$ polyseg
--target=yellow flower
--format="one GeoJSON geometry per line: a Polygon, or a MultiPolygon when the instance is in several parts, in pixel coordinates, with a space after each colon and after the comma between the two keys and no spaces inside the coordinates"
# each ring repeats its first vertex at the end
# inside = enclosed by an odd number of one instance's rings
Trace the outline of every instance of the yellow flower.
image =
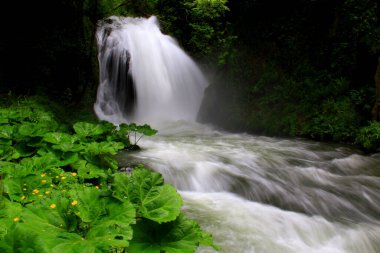
{"type": "Polygon", "coordinates": [[[67,178],[63,176],[62,175],[61,180],[65,180],[67,178]]]}
{"type": "Polygon", "coordinates": [[[45,177],[46,175],[46,173],[42,173],[41,176],[41,177],[45,177]]]}
{"type": "Polygon", "coordinates": [[[50,191],[46,191],[45,194],[50,194],[50,191]]]}
{"type": "Polygon", "coordinates": [[[36,194],[40,192],[39,191],[38,189],[34,189],[32,192],[32,194],[36,194]]]}
{"type": "Polygon", "coordinates": [[[70,174],[75,177],[76,175],[77,177],[77,173],[74,172],[70,174]]]}
{"type": "Polygon", "coordinates": [[[22,197],[19,199],[23,200],[27,197],[24,196],[20,196],[22,197]]]}
{"type": "Polygon", "coordinates": [[[95,186],[96,189],[99,189],[99,186],[95,186]]]}
{"type": "Polygon", "coordinates": [[[21,221],[20,220],[20,218],[18,217],[16,217],[12,220],[15,222],[21,221]]]}
{"type": "Polygon", "coordinates": [[[44,185],[47,181],[48,180],[41,180],[41,181],[44,185]]]}
{"type": "Polygon", "coordinates": [[[53,209],[56,208],[56,203],[55,205],[54,203],[50,205],[51,206],[49,207],[53,209]]]}
{"type": "Polygon", "coordinates": [[[54,187],[54,184],[50,184],[50,187],[54,187]]]}
{"type": "Polygon", "coordinates": [[[71,203],[72,206],[74,206],[78,204],[78,201],[77,200],[73,200],[71,203]]]}

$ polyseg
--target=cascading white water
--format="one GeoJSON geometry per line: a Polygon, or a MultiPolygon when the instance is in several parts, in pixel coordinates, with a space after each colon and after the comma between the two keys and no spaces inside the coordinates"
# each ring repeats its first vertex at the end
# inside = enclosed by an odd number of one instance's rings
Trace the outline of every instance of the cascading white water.
{"type": "MultiPolygon", "coordinates": [[[[221,253],[380,253],[380,155],[366,156],[353,149],[296,139],[280,139],[217,131],[211,127],[194,123],[203,95],[203,91],[207,83],[201,72],[195,64],[178,46],[172,38],[161,33],[155,17],[144,19],[112,17],[102,23],[97,32],[99,50],[100,80],[95,108],[98,118],[116,123],[133,121],[151,124],[159,121],[159,135],[152,137],[144,138],[138,143],[142,149],[133,153],[120,154],[119,160],[127,166],[142,163],[164,175],[165,181],[172,184],[178,189],[184,200],[183,211],[201,224],[203,228],[212,233],[216,243],[222,247],[221,253]]],[[[213,249],[200,247],[197,253],[215,253],[213,249]]]]}
{"type": "Polygon", "coordinates": [[[153,16],[149,18],[129,18],[112,16],[99,24],[97,32],[98,55],[100,74],[100,81],[97,94],[97,98],[94,108],[97,115],[100,119],[109,121],[118,124],[124,122],[148,123],[152,124],[157,121],[176,120],[182,120],[195,121],[203,96],[204,89],[207,85],[207,81],[199,68],[191,58],[183,51],[172,37],[165,35],[160,31],[157,18],[153,16]]]}
{"type": "MultiPolygon", "coordinates": [[[[354,149],[297,139],[280,139],[217,131],[208,126],[191,123],[175,122],[162,126],[157,136],[142,139],[140,145],[143,150],[133,153],[121,154],[121,161],[127,165],[143,163],[164,175],[165,180],[178,188],[184,200],[183,212],[201,223],[203,228],[212,233],[216,243],[222,247],[221,253],[380,253],[380,155],[364,156],[354,149]]],[[[216,253],[208,248],[200,248],[197,253],[216,253]]]]}

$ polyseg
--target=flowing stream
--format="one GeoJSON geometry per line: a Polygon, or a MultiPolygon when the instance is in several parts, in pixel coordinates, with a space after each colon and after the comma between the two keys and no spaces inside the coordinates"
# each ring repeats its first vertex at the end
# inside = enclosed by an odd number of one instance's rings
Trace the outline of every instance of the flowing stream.
{"type": "MultiPolygon", "coordinates": [[[[350,148],[298,139],[282,139],[231,133],[218,131],[209,126],[180,121],[161,126],[158,136],[143,138],[139,143],[143,150],[123,155],[125,165],[142,163],[163,174],[166,181],[178,188],[184,200],[184,212],[200,223],[202,227],[213,234],[215,242],[222,247],[221,252],[230,253],[380,253],[380,177],[376,176],[380,171],[380,155],[365,156],[350,148]]],[[[198,251],[203,253],[215,251],[205,248],[198,251]]]]}
{"type": "MultiPolygon", "coordinates": [[[[183,212],[199,222],[204,229],[212,233],[216,244],[220,246],[223,253],[380,253],[380,154],[368,156],[353,148],[298,139],[285,139],[224,132],[213,127],[195,122],[207,81],[193,60],[180,48],[174,39],[161,33],[157,19],[111,17],[99,23],[97,34],[100,81],[94,109],[100,119],[119,124],[125,122],[149,123],[160,132],[155,137],[143,137],[138,143],[142,150],[131,153],[120,154],[120,160],[126,167],[141,163],[161,173],[167,183],[171,183],[178,189],[184,200],[183,212]]],[[[210,253],[215,251],[209,248],[200,248],[197,253],[210,253]]]]}

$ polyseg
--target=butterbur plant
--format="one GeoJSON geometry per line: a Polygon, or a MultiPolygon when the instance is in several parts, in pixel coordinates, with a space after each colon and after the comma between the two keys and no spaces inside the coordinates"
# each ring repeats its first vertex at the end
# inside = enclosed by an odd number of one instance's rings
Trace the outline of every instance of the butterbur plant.
{"type": "Polygon", "coordinates": [[[132,231],[131,224],[135,222],[135,210],[132,204],[125,202],[120,202],[115,198],[102,196],[107,193],[102,190],[91,187],[84,187],[86,188],[72,190],[69,192],[62,192],[58,190],[52,190],[50,197],[41,198],[26,205],[19,203],[5,200],[5,211],[2,218],[5,228],[7,232],[3,235],[0,241],[0,252],[107,252],[114,247],[125,248],[129,245],[129,241],[132,237],[132,231]],[[26,238],[28,243],[24,242],[26,238]]]}
{"type": "Polygon", "coordinates": [[[131,144],[129,139],[132,132],[147,136],[154,135],[157,131],[152,129],[147,125],[141,126],[124,124],[117,127],[107,122],[77,122],[72,127],[60,125],[51,113],[47,112],[37,103],[28,102],[8,108],[0,108],[0,211],[0,252],[9,253],[17,252],[60,253],[136,252],[143,253],[162,253],[195,252],[200,245],[218,248],[214,245],[210,234],[202,230],[198,223],[188,218],[181,212],[182,202],[181,197],[173,186],[165,183],[161,174],[152,171],[141,165],[137,166],[129,173],[119,172],[115,156],[119,151],[128,149],[132,145],[136,145],[138,138],[131,144]]]}
{"type": "Polygon", "coordinates": [[[211,241],[203,238],[211,238],[209,234],[203,231],[197,223],[179,212],[183,201],[173,186],[164,183],[161,175],[146,169],[141,166],[133,170],[131,174],[117,173],[113,175],[112,187],[98,187],[73,183],[69,189],[63,189],[57,186],[50,189],[40,189],[34,193],[43,195],[29,201],[12,201],[4,197],[2,201],[1,230],[0,248],[1,252],[27,252],[31,249],[41,253],[48,252],[108,252],[117,249],[121,252],[174,253],[179,252],[194,252],[200,244],[215,247],[211,241]]]}

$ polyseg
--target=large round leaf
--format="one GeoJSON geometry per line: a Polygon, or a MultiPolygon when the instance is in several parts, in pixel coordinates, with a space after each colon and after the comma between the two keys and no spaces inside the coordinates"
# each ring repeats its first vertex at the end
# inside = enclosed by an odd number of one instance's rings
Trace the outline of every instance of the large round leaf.
{"type": "Polygon", "coordinates": [[[121,200],[125,197],[129,199],[132,203],[136,205],[139,213],[143,217],[155,221],[159,223],[173,221],[179,215],[182,204],[182,199],[181,197],[173,186],[168,184],[164,184],[161,174],[147,170],[147,169],[138,168],[134,170],[131,175],[124,174],[120,173],[115,175],[114,182],[115,193],[121,200]]]}
{"type": "Polygon", "coordinates": [[[128,252],[133,253],[159,253],[163,252],[168,253],[194,253],[202,239],[202,232],[198,224],[194,221],[187,218],[181,214],[175,221],[159,224],[155,222],[145,219],[139,222],[134,227],[134,235],[129,247],[128,248],[128,252]]]}

